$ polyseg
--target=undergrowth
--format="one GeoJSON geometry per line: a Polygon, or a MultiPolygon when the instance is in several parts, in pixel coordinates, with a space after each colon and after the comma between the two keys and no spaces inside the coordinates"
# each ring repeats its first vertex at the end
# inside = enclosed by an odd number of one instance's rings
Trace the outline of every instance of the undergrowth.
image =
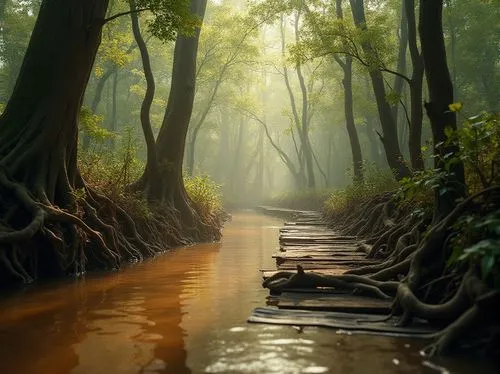
{"type": "MultiPolygon", "coordinates": [[[[82,174],[87,183],[101,192],[115,202],[136,220],[148,220],[156,213],[161,213],[162,206],[158,205],[153,207],[140,195],[134,192],[129,188],[132,183],[139,179],[144,169],[144,162],[139,158],[140,149],[136,146],[140,143],[137,136],[135,136],[131,128],[127,128],[121,136],[111,133],[100,126],[100,117],[85,113],[81,121],[85,124],[82,129],[91,136],[92,140],[88,148],[79,150],[79,167],[82,174]]],[[[193,204],[193,208],[203,217],[214,216],[222,216],[223,210],[220,187],[207,176],[184,177],[186,190],[193,204]]]]}

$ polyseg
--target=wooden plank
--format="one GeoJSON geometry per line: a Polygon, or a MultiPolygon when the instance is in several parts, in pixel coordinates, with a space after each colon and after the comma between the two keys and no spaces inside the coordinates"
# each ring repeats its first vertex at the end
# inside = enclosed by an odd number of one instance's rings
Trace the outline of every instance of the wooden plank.
{"type": "Polygon", "coordinates": [[[266,307],[268,308],[256,308],[248,319],[248,322],[285,325],[328,327],[343,330],[347,330],[356,333],[417,338],[431,338],[437,330],[422,321],[415,321],[409,326],[402,327],[395,324],[397,320],[395,317],[386,322],[380,322],[381,315],[317,311],[305,310],[295,310],[281,309],[266,307]]]}
{"type": "Polygon", "coordinates": [[[313,271],[328,269],[340,269],[349,270],[354,268],[359,267],[359,263],[355,262],[351,264],[349,263],[331,263],[325,262],[303,261],[287,261],[277,266],[279,270],[296,270],[297,265],[301,265],[304,270],[315,270],[313,271]]]}
{"type": "Polygon", "coordinates": [[[333,251],[337,252],[342,251],[347,251],[363,253],[363,252],[358,250],[359,245],[357,244],[345,245],[313,245],[315,244],[299,245],[294,244],[286,245],[280,245],[283,251],[323,251],[333,251]]]}
{"type": "Polygon", "coordinates": [[[294,250],[290,251],[281,251],[273,254],[272,257],[275,258],[291,259],[308,258],[331,258],[354,259],[359,259],[361,260],[366,259],[366,255],[361,252],[333,251],[329,250],[319,251],[311,251],[294,250]]]}
{"type": "Polygon", "coordinates": [[[314,257],[316,256],[307,256],[305,257],[288,258],[280,257],[275,257],[279,264],[288,263],[302,264],[303,263],[316,263],[320,266],[324,264],[333,264],[358,265],[356,264],[363,265],[376,264],[380,262],[380,261],[373,259],[358,258],[335,256],[322,257],[322,256],[314,257]]]}
{"type": "Polygon", "coordinates": [[[281,253],[287,253],[291,254],[296,253],[315,253],[319,255],[323,253],[330,253],[337,256],[355,256],[366,257],[366,253],[357,250],[357,247],[349,248],[319,248],[303,250],[302,248],[294,247],[290,248],[288,247],[279,248],[281,253]]]}
{"type": "Polygon", "coordinates": [[[299,264],[304,270],[311,270],[345,268],[349,270],[357,268],[363,266],[367,266],[376,265],[380,262],[366,260],[344,261],[340,260],[330,261],[327,260],[323,261],[319,261],[315,259],[291,260],[284,260],[277,258],[276,261],[276,265],[278,269],[283,270],[295,270],[299,264]]]}
{"type": "MultiPolygon", "coordinates": [[[[317,273],[327,275],[342,275],[348,269],[344,268],[338,268],[334,269],[320,269],[314,271],[317,273]]],[[[280,270],[272,269],[262,269],[260,270],[264,279],[267,279],[277,273],[281,271],[280,270]]],[[[297,269],[292,269],[295,270],[297,269]]]]}
{"type": "Polygon", "coordinates": [[[315,226],[326,226],[325,222],[323,221],[321,221],[317,220],[319,221],[310,222],[310,223],[292,222],[285,222],[284,225],[287,226],[291,226],[300,227],[308,225],[315,226]]]}
{"type": "Polygon", "coordinates": [[[391,310],[391,306],[392,302],[375,298],[359,296],[345,293],[337,294],[331,294],[305,292],[301,293],[285,292],[277,296],[270,296],[268,299],[268,304],[283,309],[298,309],[305,310],[328,311],[351,313],[385,314],[389,314],[391,310]]]}
{"type": "Polygon", "coordinates": [[[282,241],[286,240],[291,241],[295,241],[300,240],[304,241],[322,239],[327,239],[332,241],[332,242],[340,244],[355,243],[359,242],[360,240],[356,238],[347,238],[334,235],[330,235],[322,233],[313,234],[307,233],[303,233],[291,234],[285,233],[287,234],[280,234],[278,238],[282,241]]]}

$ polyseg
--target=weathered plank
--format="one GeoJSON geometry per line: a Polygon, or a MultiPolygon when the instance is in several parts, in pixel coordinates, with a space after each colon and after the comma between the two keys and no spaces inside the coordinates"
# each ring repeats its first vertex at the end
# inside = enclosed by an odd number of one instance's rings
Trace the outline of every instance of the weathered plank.
{"type": "Polygon", "coordinates": [[[357,261],[347,261],[343,262],[337,261],[338,262],[318,261],[310,261],[312,260],[304,261],[295,261],[289,260],[277,265],[279,270],[295,270],[299,264],[305,270],[311,270],[336,269],[343,268],[341,269],[349,270],[360,266],[361,265],[370,265],[375,264],[378,262],[370,261],[361,262],[357,261]]]}
{"type": "Polygon", "coordinates": [[[287,246],[300,246],[305,247],[312,246],[335,247],[351,247],[354,249],[358,247],[360,243],[356,242],[338,242],[334,240],[317,239],[313,240],[307,239],[303,239],[301,240],[280,240],[280,246],[284,247],[287,246]]]}
{"type": "Polygon", "coordinates": [[[268,299],[268,304],[283,309],[294,309],[309,310],[354,313],[383,314],[389,314],[391,310],[391,301],[382,300],[370,297],[366,297],[354,295],[347,293],[331,294],[322,294],[307,292],[300,293],[290,292],[285,292],[277,296],[270,296],[268,299]]]}
{"type": "Polygon", "coordinates": [[[298,249],[297,250],[285,251],[281,251],[273,254],[272,257],[275,258],[291,259],[322,258],[330,258],[333,260],[336,258],[357,260],[357,259],[361,260],[366,259],[366,255],[362,252],[342,251],[322,250],[306,251],[298,249]]]}
{"type": "Polygon", "coordinates": [[[367,265],[376,264],[380,261],[373,259],[359,258],[336,256],[328,256],[324,257],[318,256],[292,257],[285,258],[287,257],[276,256],[276,260],[279,265],[286,263],[294,263],[295,265],[305,263],[317,263],[319,268],[323,265],[327,265],[331,264],[336,265],[367,265]]]}
{"type": "Polygon", "coordinates": [[[360,243],[349,243],[337,244],[333,244],[311,243],[305,242],[303,243],[281,243],[279,248],[283,248],[286,252],[286,250],[305,250],[310,251],[319,250],[342,251],[342,250],[346,251],[356,252],[360,246],[360,243]]]}
{"type": "Polygon", "coordinates": [[[333,312],[314,311],[308,310],[288,310],[266,307],[268,308],[256,308],[247,322],[258,323],[305,326],[314,326],[327,327],[359,333],[418,338],[430,338],[437,330],[422,321],[415,321],[412,325],[403,327],[395,325],[396,318],[384,322],[380,322],[380,315],[333,312]]]}
{"type": "MultiPolygon", "coordinates": [[[[348,269],[344,268],[336,268],[334,269],[319,269],[315,270],[315,272],[320,274],[327,275],[342,275],[348,269]]],[[[267,279],[272,276],[281,271],[283,270],[269,269],[261,269],[261,274],[262,272],[263,279],[267,279]]],[[[290,272],[295,272],[296,269],[294,269],[290,272]]]]}
{"type": "Polygon", "coordinates": [[[319,221],[308,222],[310,223],[294,222],[285,222],[284,225],[287,226],[291,226],[300,227],[309,225],[312,226],[327,226],[324,221],[318,220],[319,221]]]}

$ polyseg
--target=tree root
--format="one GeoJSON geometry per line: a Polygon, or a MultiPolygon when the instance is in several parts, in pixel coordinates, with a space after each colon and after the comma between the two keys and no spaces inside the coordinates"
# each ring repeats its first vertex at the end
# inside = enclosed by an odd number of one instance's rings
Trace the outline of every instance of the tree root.
{"type": "MultiPolygon", "coordinates": [[[[77,186],[85,191],[85,195],[77,200],[67,179],[61,179],[61,185],[57,186],[58,201],[64,202],[64,209],[49,201],[55,193],[46,193],[39,180],[31,192],[24,183],[17,182],[8,176],[4,169],[0,169],[0,211],[5,212],[0,215],[0,278],[1,283],[31,282],[40,275],[48,276],[86,273],[86,269],[118,269],[124,261],[135,262],[162,252],[170,247],[192,243],[191,239],[186,239],[185,228],[181,225],[178,215],[174,210],[160,209],[153,212],[151,216],[134,219],[117,203],[87,185],[79,175],[76,176],[77,186]],[[44,252],[42,262],[38,261],[40,250],[44,252]]],[[[203,217],[195,216],[203,221],[203,225],[193,228],[194,237],[210,237],[211,239],[220,237],[220,227],[222,222],[215,216],[203,217]]]]}
{"type": "Polygon", "coordinates": [[[312,272],[305,273],[301,265],[297,265],[297,273],[293,272],[278,272],[263,282],[263,287],[268,288],[274,292],[280,292],[288,288],[307,288],[330,287],[342,290],[359,291],[383,299],[392,299],[397,290],[398,282],[382,282],[361,276],[353,275],[341,275],[337,276],[320,274],[312,272]]]}

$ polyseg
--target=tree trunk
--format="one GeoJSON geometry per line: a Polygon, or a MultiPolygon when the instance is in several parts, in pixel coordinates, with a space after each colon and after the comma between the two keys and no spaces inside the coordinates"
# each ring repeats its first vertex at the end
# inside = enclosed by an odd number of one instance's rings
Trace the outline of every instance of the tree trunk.
{"type": "MultiPolygon", "coordinates": [[[[401,20],[400,24],[398,56],[397,65],[396,71],[402,74],[406,75],[406,54],[408,43],[408,25],[406,9],[406,1],[403,1],[401,8],[401,20]]],[[[396,76],[394,82],[394,91],[398,96],[402,96],[404,81],[401,76],[396,76]]],[[[399,102],[393,106],[392,111],[394,119],[398,122],[399,102]]],[[[400,127],[405,127],[406,125],[405,121],[402,121],[402,126],[400,127]]]]}
{"type": "MultiPolygon", "coordinates": [[[[135,0],[130,0],[130,5],[132,28],[135,40],[140,51],[144,73],[146,81],[146,90],[143,101],[141,106],[140,115],[141,124],[146,144],[146,152],[147,156],[146,161],[145,173],[154,179],[158,179],[159,175],[159,170],[156,152],[156,146],[150,118],[150,112],[155,93],[155,82],[152,70],[148,49],[141,33],[135,0]]],[[[147,186],[152,191],[145,191],[147,196],[154,196],[159,194],[159,191],[153,191],[159,186],[156,184],[151,184],[147,186]]]]}
{"type": "Polygon", "coordinates": [[[230,183],[233,196],[239,193],[245,193],[239,189],[242,187],[240,177],[241,179],[241,167],[240,167],[244,141],[245,137],[245,127],[244,118],[241,116],[240,121],[238,128],[238,134],[236,139],[236,143],[234,148],[234,152],[232,168],[230,183]]]}
{"type": "Polygon", "coordinates": [[[194,130],[187,143],[186,158],[186,172],[189,176],[193,176],[194,175],[195,155],[195,151],[197,136],[197,132],[195,136],[194,130]]]}
{"type": "Polygon", "coordinates": [[[8,273],[25,281],[37,276],[38,270],[55,274],[83,271],[86,262],[113,267],[119,265],[120,253],[114,248],[108,248],[101,236],[78,218],[74,190],[86,187],[79,175],[76,162],[78,134],[77,120],[83,97],[100,41],[103,21],[108,4],[107,0],[54,0],[43,1],[13,93],[0,120],[0,211],[2,216],[9,212],[0,226],[0,263],[2,278],[8,273]],[[89,250],[98,242],[104,245],[98,250],[89,250]],[[87,241],[81,232],[85,232],[89,236],[87,241]]]}
{"type": "MultiPolygon", "coordinates": [[[[289,98],[293,116],[293,124],[298,134],[301,141],[300,150],[296,146],[296,150],[299,167],[296,176],[294,173],[294,178],[298,187],[301,188],[307,184],[307,179],[305,173],[306,168],[303,150],[305,146],[303,143],[301,125],[301,120],[299,116],[294,94],[290,82],[286,63],[283,66],[283,71],[284,79],[289,98]],[[299,183],[299,179],[303,181],[299,183]]],[[[280,22],[281,50],[282,58],[284,59],[286,54],[285,31],[285,24],[284,17],[282,14],[280,22]]],[[[292,139],[295,140],[292,128],[292,139]]]]}
{"type": "MultiPolygon", "coordinates": [[[[310,119],[308,113],[308,108],[309,104],[308,99],[308,94],[301,68],[299,62],[296,66],[296,73],[298,78],[302,96],[302,104],[301,129],[300,133],[302,150],[304,156],[307,173],[307,182],[308,188],[313,189],[316,187],[313,158],[313,152],[309,135],[309,123],[310,119]]],[[[297,44],[299,41],[299,27],[298,29],[300,14],[298,12],[294,23],[295,37],[297,44]]]]}
{"type": "Polygon", "coordinates": [[[424,66],[422,56],[418,49],[417,42],[417,33],[415,11],[415,5],[414,0],[404,0],[405,6],[406,17],[408,21],[408,37],[409,47],[412,64],[412,76],[410,82],[410,91],[411,113],[408,143],[410,156],[410,160],[413,170],[424,170],[424,163],[421,150],[422,124],[423,120],[423,110],[422,106],[423,102],[422,93],[424,66]]]}
{"type": "MultiPolygon", "coordinates": [[[[112,133],[116,133],[117,131],[117,99],[118,77],[118,69],[116,69],[113,74],[111,104],[111,113],[110,124],[109,128],[112,133]]],[[[112,149],[114,149],[116,144],[114,138],[112,138],[111,141],[111,145],[112,149]]]]}
{"type": "Polygon", "coordinates": [[[343,68],[344,74],[343,84],[344,88],[344,110],[346,122],[346,129],[348,133],[352,155],[353,169],[353,176],[355,181],[363,181],[363,165],[362,154],[357,131],[354,120],[353,100],[352,83],[352,58],[348,55],[345,60],[343,68]]]}
{"type": "MultiPolygon", "coordinates": [[[[386,155],[387,161],[396,178],[399,179],[410,175],[410,171],[401,153],[398,140],[396,123],[389,104],[386,99],[386,93],[384,81],[382,76],[382,72],[378,69],[371,69],[369,73],[371,79],[383,132],[383,136],[382,140],[386,155]]],[[[368,31],[364,9],[364,0],[350,0],[352,13],[356,27],[363,31],[368,31]]],[[[372,47],[366,40],[362,45],[363,52],[369,55],[375,53],[372,47]]]]}
{"type": "MultiPolygon", "coordinates": [[[[156,177],[146,174],[145,187],[155,184],[160,186],[150,198],[166,204],[178,212],[180,221],[186,234],[194,241],[219,239],[220,232],[209,224],[205,224],[203,218],[194,210],[193,205],[186,191],[183,179],[183,161],[187,134],[192,112],[195,92],[196,61],[200,29],[196,28],[193,36],[178,35],[175,44],[171,87],[167,106],[160,131],[156,141],[156,149],[160,172],[160,176],[156,177]]],[[[206,0],[191,0],[191,12],[203,20],[206,7],[206,0]]]]}
{"type": "MultiPolygon", "coordinates": [[[[342,81],[344,89],[344,112],[346,123],[346,127],[349,137],[352,156],[353,168],[353,177],[354,181],[363,181],[363,165],[362,154],[358,135],[354,120],[353,100],[352,83],[352,57],[347,54],[343,62],[339,56],[334,57],[337,62],[342,69],[344,74],[343,81],[342,81]]],[[[336,0],[336,16],[338,20],[343,20],[342,0],[336,0]]]]}
{"type": "MultiPolygon", "coordinates": [[[[95,90],[94,96],[92,100],[91,107],[90,107],[93,114],[97,114],[97,109],[102,97],[102,94],[105,84],[110,76],[115,72],[116,66],[111,67],[113,68],[108,68],[102,76],[98,80],[95,90]]],[[[91,138],[85,131],[82,136],[82,145],[84,150],[89,149],[91,138]]]]}
{"type": "Polygon", "coordinates": [[[434,147],[434,165],[436,169],[447,170],[450,174],[442,187],[442,192],[436,189],[434,218],[436,222],[451,212],[456,205],[456,200],[465,195],[465,186],[464,167],[462,162],[457,162],[447,165],[450,155],[456,155],[459,149],[457,145],[445,143],[447,139],[445,132],[446,127],[452,130],[457,129],[455,112],[450,111],[448,106],[453,103],[453,87],[448,69],[442,23],[442,14],[443,0],[420,0],[420,18],[419,27],[423,58],[430,101],[424,105],[431,123],[434,147]]]}

